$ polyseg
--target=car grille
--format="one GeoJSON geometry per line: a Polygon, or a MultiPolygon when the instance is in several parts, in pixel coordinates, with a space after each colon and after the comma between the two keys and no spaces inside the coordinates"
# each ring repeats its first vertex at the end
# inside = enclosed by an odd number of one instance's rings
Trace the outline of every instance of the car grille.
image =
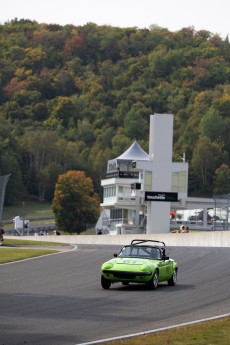
{"type": "Polygon", "coordinates": [[[125,279],[129,280],[134,279],[138,276],[138,277],[143,276],[147,276],[151,275],[151,272],[129,272],[121,271],[107,270],[103,270],[103,273],[110,274],[111,274],[116,278],[121,279],[125,279]]]}

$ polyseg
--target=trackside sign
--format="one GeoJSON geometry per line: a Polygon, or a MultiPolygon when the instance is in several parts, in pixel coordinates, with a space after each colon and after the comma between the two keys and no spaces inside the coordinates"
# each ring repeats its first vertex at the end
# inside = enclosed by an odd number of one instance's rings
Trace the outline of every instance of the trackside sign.
{"type": "Polygon", "coordinates": [[[177,202],[178,200],[178,193],[170,192],[158,192],[146,191],[145,194],[145,201],[150,201],[167,202],[177,202]]]}

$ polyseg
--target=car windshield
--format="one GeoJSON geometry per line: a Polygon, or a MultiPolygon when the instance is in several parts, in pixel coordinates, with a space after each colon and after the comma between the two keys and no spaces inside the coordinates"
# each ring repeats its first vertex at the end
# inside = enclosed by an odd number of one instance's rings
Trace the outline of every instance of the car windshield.
{"type": "Polygon", "coordinates": [[[125,246],[121,251],[119,255],[119,257],[132,257],[141,258],[156,259],[160,260],[161,258],[161,252],[160,248],[147,246],[125,246]]]}

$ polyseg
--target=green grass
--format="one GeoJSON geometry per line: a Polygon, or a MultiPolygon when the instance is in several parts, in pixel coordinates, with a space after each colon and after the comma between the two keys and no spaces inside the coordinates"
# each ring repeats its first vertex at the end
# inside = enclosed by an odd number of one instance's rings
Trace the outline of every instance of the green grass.
{"type": "Polygon", "coordinates": [[[28,245],[37,246],[44,246],[42,247],[49,246],[68,246],[68,244],[59,242],[52,242],[46,241],[28,240],[24,239],[24,237],[19,238],[21,239],[4,239],[4,246],[24,246],[28,245]]]}
{"type": "Polygon", "coordinates": [[[16,216],[20,216],[20,218],[24,217],[25,219],[36,218],[52,217],[53,215],[52,207],[51,203],[43,202],[35,202],[29,201],[14,206],[10,206],[8,207],[4,206],[3,209],[2,220],[11,220],[16,216]]]}
{"type": "Polygon", "coordinates": [[[57,250],[39,249],[26,249],[12,248],[0,247],[0,264],[17,261],[30,258],[41,256],[58,252],[57,250]]]}
{"type": "Polygon", "coordinates": [[[69,244],[54,242],[33,241],[21,239],[20,240],[16,239],[4,239],[4,245],[0,247],[0,264],[5,263],[31,258],[59,252],[58,247],[67,246],[69,244]],[[33,249],[27,247],[29,246],[33,246],[33,249]],[[35,248],[41,246],[43,247],[43,248],[35,248]],[[48,247],[46,250],[44,247],[48,247]],[[50,249],[51,246],[54,249],[50,249]]]}
{"type": "Polygon", "coordinates": [[[230,317],[227,317],[213,321],[182,327],[177,328],[170,330],[153,334],[141,336],[136,337],[127,339],[108,342],[102,344],[115,345],[180,345],[229,345],[230,343],[229,337],[230,323],[230,317]]]}

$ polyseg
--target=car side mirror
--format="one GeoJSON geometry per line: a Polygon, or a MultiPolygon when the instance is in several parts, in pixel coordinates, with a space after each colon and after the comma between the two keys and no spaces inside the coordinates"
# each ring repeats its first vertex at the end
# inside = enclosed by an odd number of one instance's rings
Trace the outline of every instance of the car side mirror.
{"type": "Polygon", "coordinates": [[[164,261],[169,260],[169,257],[165,255],[163,255],[162,258],[164,261]]]}
{"type": "Polygon", "coordinates": [[[113,255],[114,257],[118,257],[117,253],[114,253],[113,255]]]}

